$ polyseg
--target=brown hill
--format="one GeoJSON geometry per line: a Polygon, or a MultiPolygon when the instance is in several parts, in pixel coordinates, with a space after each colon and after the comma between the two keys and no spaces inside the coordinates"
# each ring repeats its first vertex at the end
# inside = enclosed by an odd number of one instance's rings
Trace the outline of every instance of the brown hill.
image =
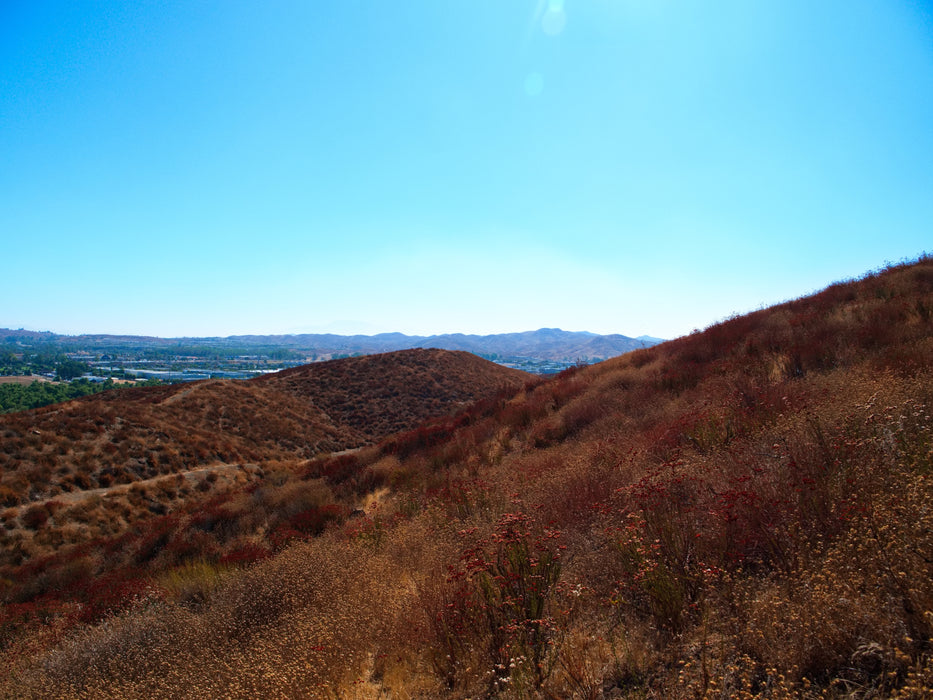
{"type": "Polygon", "coordinates": [[[527,373],[503,367],[466,352],[429,349],[415,349],[306,365],[283,371],[254,380],[257,385],[307,400],[338,422],[351,428],[367,440],[377,440],[392,433],[412,429],[426,419],[452,413],[479,399],[508,388],[516,389],[532,379],[527,373]]]}
{"type": "Polygon", "coordinates": [[[6,571],[4,658],[10,671],[6,692],[24,697],[121,696],[435,697],[918,698],[933,694],[933,480],[933,259],[923,258],[801,299],[714,325],[699,333],[525,387],[350,454],[307,460],[263,479],[259,488],[230,492],[205,511],[152,520],[147,531],[74,555],[6,571]],[[88,579],[124,593],[108,596],[82,582],[88,579]],[[249,526],[257,509],[263,513],[264,535],[249,526]]]}
{"type": "MultiPolygon", "coordinates": [[[[458,410],[471,401],[532,380],[531,376],[463,353],[434,350],[415,350],[328,362],[247,381],[215,380],[181,385],[113,391],[54,406],[0,417],[0,506],[15,507],[4,516],[11,525],[32,504],[58,503],[77,504],[61,512],[59,520],[67,523],[69,511],[85,519],[80,532],[73,526],[67,541],[73,543],[100,535],[113,536],[131,526],[136,518],[162,514],[181,503],[208,497],[230,480],[206,481],[208,468],[216,470],[227,465],[291,461],[365,445],[394,431],[410,429],[426,419],[458,410]],[[155,485],[160,476],[200,474],[198,481],[186,488],[179,481],[171,496],[129,504],[130,492],[117,486],[135,484],[155,485]],[[83,514],[86,504],[80,494],[106,498],[92,519],[83,514]]],[[[0,530],[0,563],[21,562],[62,542],[61,533],[47,527],[41,532],[10,527],[11,533],[0,530]]],[[[261,468],[238,471],[234,484],[263,475],[261,468]]]]}

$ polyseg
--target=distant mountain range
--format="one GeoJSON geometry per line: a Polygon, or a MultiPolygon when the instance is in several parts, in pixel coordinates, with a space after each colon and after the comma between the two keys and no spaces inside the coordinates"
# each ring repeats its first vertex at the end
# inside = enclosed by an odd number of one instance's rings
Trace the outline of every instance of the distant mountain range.
{"type": "Polygon", "coordinates": [[[295,349],[311,349],[325,353],[360,353],[367,354],[417,348],[429,348],[451,350],[461,350],[488,357],[524,357],[552,360],[581,360],[590,361],[606,359],[637,349],[654,345],[664,340],[647,336],[634,338],[618,334],[602,335],[586,332],[570,332],[555,328],[543,328],[535,331],[484,335],[469,335],[460,333],[425,336],[411,336],[400,333],[386,333],[369,336],[363,335],[306,334],[281,336],[232,336],[222,340],[237,344],[279,345],[295,349]]]}
{"type": "Polygon", "coordinates": [[[374,335],[301,334],[291,335],[242,335],[223,337],[174,338],[168,339],[142,336],[98,335],[67,336],[46,332],[0,329],[0,341],[46,342],[90,348],[101,348],[125,345],[155,345],[166,347],[177,345],[199,345],[229,347],[276,347],[313,352],[319,355],[340,355],[371,354],[418,348],[462,350],[493,359],[528,358],[569,362],[580,361],[591,362],[611,358],[633,350],[659,344],[663,339],[648,336],[630,337],[618,334],[602,335],[586,332],[572,332],[554,328],[544,328],[534,331],[486,335],[448,334],[425,336],[385,333],[374,335]]]}

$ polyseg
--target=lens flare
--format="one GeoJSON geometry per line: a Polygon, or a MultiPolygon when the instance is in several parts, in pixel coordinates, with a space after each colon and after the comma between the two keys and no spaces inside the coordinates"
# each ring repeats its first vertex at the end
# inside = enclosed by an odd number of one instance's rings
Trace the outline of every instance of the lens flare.
{"type": "Polygon", "coordinates": [[[547,9],[544,13],[540,23],[545,34],[552,36],[557,36],[564,30],[566,23],[566,14],[563,8],[563,0],[551,0],[548,5],[547,9]]]}
{"type": "Polygon", "coordinates": [[[527,95],[531,97],[536,97],[543,91],[544,85],[544,80],[542,75],[537,72],[532,72],[525,77],[524,88],[527,95]]]}

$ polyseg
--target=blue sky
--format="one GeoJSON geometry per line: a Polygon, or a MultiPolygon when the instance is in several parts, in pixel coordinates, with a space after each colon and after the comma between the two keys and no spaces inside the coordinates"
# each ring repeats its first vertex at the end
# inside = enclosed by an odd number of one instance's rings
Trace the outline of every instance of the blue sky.
{"type": "Polygon", "coordinates": [[[495,333],[542,328],[674,337],[728,316],[801,295],[933,248],[933,6],[920,1],[808,0],[355,0],[151,2],[5,1],[0,14],[0,327],[170,336],[313,332],[495,333]]]}

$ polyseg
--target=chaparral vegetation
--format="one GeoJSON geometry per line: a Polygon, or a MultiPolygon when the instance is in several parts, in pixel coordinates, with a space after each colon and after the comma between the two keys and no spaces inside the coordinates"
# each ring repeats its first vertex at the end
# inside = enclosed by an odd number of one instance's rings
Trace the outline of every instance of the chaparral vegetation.
{"type": "Polygon", "coordinates": [[[439,380],[420,384],[430,410],[423,412],[406,387],[423,376],[411,365],[380,364],[371,381],[388,388],[374,405],[354,393],[351,364],[328,368],[326,397],[310,396],[300,372],[258,383],[135,390],[4,417],[0,423],[1,450],[0,693],[3,697],[646,698],[924,698],[933,692],[933,259],[925,256],[781,305],[724,321],[692,335],[546,379],[514,376],[453,405],[440,397],[459,393],[439,380]],[[272,405],[259,390],[272,381],[283,403],[272,405]],[[408,403],[392,413],[393,396],[408,403]]]}

